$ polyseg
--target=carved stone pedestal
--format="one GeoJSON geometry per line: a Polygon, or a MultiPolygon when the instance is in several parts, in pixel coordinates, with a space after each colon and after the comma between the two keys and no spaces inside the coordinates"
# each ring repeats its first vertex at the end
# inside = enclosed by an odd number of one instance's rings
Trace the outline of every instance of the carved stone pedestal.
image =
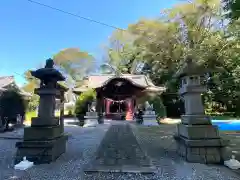
{"type": "Polygon", "coordinates": [[[143,125],[150,126],[158,125],[156,118],[157,116],[156,117],[155,111],[146,111],[145,111],[143,116],[142,114],[143,120],[143,125]]]}
{"type": "Polygon", "coordinates": [[[85,120],[83,128],[84,127],[94,127],[98,125],[99,124],[98,121],[98,113],[96,112],[87,112],[85,117],[84,115],[85,120]]]}
{"type": "Polygon", "coordinates": [[[18,142],[16,143],[17,151],[15,159],[15,164],[20,163],[18,162],[22,161],[23,157],[26,156],[28,160],[33,162],[37,164],[49,163],[55,160],[62,154],[66,151],[66,142],[68,138],[62,131],[62,129],[60,125],[56,126],[50,127],[26,127],[24,130],[24,141],[22,142],[18,142]]]}
{"type": "Polygon", "coordinates": [[[178,154],[186,159],[186,161],[196,163],[201,163],[210,164],[221,163],[222,159],[221,154],[221,148],[227,145],[227,141],[220,138],[219,134],[218,127],[212,125],[209,117],[204,115],[182,115],[182,123],[177,125],[177,134],[175,135],[175,139],[177,143],[178,149],[178,154]]]}

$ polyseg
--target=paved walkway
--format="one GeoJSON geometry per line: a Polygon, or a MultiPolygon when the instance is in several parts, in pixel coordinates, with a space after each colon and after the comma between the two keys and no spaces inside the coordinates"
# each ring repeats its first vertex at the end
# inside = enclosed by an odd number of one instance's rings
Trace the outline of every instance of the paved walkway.
{"type": "Polygon", "coordinates": [[[133,133],[129,124],[125,124],[112,125],[106,134],[99,147],[96,154],[96,158],[91,163],[89,168],[87,168],[85,172],[130,172],[153,173],[155,169],[152,165],[151,161],[142,150],[137,141],[133,133]]]}
{"type": "MultiPolygon", "coordinates": [[[[174,126],[170,125],[163,125],[155,127],[148,127],[131,125],[131,129],[127,127],[114,126],[109,129],[111,123],[107,125],[100,125],[95,128],[67,127],[64,129],[71,134],[70,138],[67,144],[67,151],[57,161],[50,164],[46,164],[35,166],[25,171],[17,171],[13,170],[13,160],[16,149],[15,148],[15,143],[20,140],[14,139],[0,139],[0,180],[20,179],[25,180],[37,180],[41,179],[48,180],[106,180],[110,179],[125,180],[189,180],[203,180],[207,179],[214,180],[240,180],[240,177],[232,171],[222,166],[210,166],[199,164],[191,164],[185,162],[175,154],[176,147],[172,138],[172,134],[174,130],[174,126]],[[108,156],[104,155],[103,149],[114,154],[114,150],[119,147],[121,151],[115,152],[119,158],[125,156],[123,152],[127,154],[132,154],[137,149],[141,148],[140,156],[136,155],[130,160],[119,161],[114,161],[121,165],[127,163],[131,165],[136,164],[143,165],[137,160],[141,159],[143,153],[149,157],[152,163],[156,168],[156,173],[151,174],[129,173],[109,173],[111,172],[84,173],[85,168],[90,164],[94,162],[98,157],[102,160],[108,156]],[[110,151],[106,149],[106,142],[111,142],[110,147],[110,151]],[[124,149],[123,147],[131,146],[132,143],[134,150],[128,149],[124,149]],[[134,136],[136,137],[137,142],[135,141],[134,136]],[[126,135],[123,134],[124,131],[126,135]]],[[[144,161],[148,163],[147,164],[149,167],[148,161],[144,161]]]]}

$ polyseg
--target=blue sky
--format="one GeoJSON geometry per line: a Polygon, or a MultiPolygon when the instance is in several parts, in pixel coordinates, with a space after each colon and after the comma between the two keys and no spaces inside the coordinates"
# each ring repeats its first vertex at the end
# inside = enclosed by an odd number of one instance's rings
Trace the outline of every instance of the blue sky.
{"type": "MultiPolygon", "coordinates": [[[[26,0],[0,0],[0,76],[5,75],[14,75],[18,84],[24,84],[24,79],[21,75],[28,69],[33,69],[43,63],[46,59],[51,57],[59,51],[66,48],[73,47],[77,47],[94,55],[97,59],[101,60],[102,45],[106,43],[114,29],[83,20],[31,3],[26,0]]],[[[122,28],[126,28],[129,24],[137,22],[141,18],[153,18],[157,17],[162,9],[171,7],[179,1],[175,0],[117,0],[113,1],[107,0],[98,1],[94,0],[36,0],[36,1],[70,12],[122,28]]]]}

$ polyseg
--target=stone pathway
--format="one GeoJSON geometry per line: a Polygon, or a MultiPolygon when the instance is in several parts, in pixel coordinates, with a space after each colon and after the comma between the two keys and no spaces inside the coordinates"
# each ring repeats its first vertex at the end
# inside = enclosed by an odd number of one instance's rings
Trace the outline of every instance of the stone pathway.
{"type": "Polygon", "coordinates": [[[141,149],[131,129],[129,124],[125,124],[112,125],[106,134],[100,145],[96,154],[96,158],[88,167],[85,172],[124,172],[153,173],[155,169],[152,165],[150,160],[141,149]]]}

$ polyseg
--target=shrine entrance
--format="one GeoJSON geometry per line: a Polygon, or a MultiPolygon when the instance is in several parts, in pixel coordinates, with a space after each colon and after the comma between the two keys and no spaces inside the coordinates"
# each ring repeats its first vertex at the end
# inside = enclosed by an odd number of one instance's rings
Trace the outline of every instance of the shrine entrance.
{"type": "Polygon", "coordinates": [[[74,88],[73,92],[79,95],[79,94],[93,88],[96,92],[96,111],[98,114],[99,119],[124,120],[133,120],[135,111],[138,104],[142,104],[144,99],[142,97],[159,95],[166,90],[166,88],[154,85],[150,78],[145,75],[123,74],[119,75],[115,74],[109,74],[105,75],[92,75],[85,78],[84,84],[78,87],[74,88]]]}
{"type": "Polygon", "coordinates": [[[136,104],[136,99],[138,96],[144,89],[144,88],[140,86],[135,84],[131,81],[127,79],[118,77],[119,78],[113,78],[108,81],[104,83],[102,87],[97,89],[97,95],[102,108],[100,110],[105,116],[104,118],[108,119],[117,120],[133,120],[135,106],[136,104]]]}
{"type": "Polygon", "coordinates": [[[125,120],[125,116],[128,111],[127,105],[126,102],[122,101],[116,101],[109,99],[105,99],[105,101],[109,101],[110,103],[109,102],[109,107],[108,107],[109,109],[108,113],[106,115],[107,118],[109,118],[117,120],[125,120]]]}
{"type": "Polygon", "coordinates": [[[127,111],[127,107],[126,103],[122,102],[114,101],[110,106],[110,113],[123,113],[127,111]]]}

